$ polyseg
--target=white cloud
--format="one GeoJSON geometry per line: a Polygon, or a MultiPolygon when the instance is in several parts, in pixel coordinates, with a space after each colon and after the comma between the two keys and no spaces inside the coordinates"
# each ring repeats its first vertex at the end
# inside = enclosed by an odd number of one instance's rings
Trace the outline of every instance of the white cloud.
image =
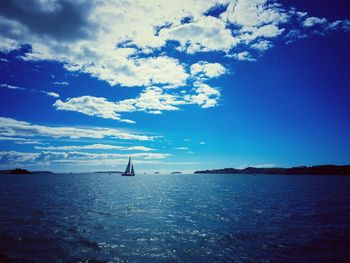
{"type": "Polygon", "coordinates": [[[52,105],[58,110],[73,111],[82,113],[87,115],[101,117],[107,119],[111,119],[129,123],[134,123],[134,121],[126,119],[121,119],[119,112],[131,111],[134,110],[134,106],[126,104],[120,104],[118,105],[115,103],[107,101],[105,98],[100,98],[89,96],[84,96],[80,97],[74,98],[69,99],[65,102],[58,100],[52,105]]]}
{"type": "Polygon", "coordinates": [[[152,110],[147,112],[150,114],[158,115],[162,114],[162,111],[158,110],[152,110]]]}
{"type": "Polygon", "coordinates": [[[338,24],[339,20],[334,22],[334,23],[331,24],[332,28],[337,29],[334,24],[335,22],[336,24],[336,26],[341,25],[342,29],[346,32],[350,32],[350,21],[348,18],[347,20],[343,20],[340,24],[339,22],[338,24]]]}
{"type": "MultiPolygon", "coordinates": [[[[20,165],[24,167],[29,166],[34,166],[36,167],[44,165],[63,164],[68,164],[70,165],[74,163],[76,165],[87,164],[92,165],[121,164],[125,164],[130,155],[131,154],[120,154],[112,153],[108,154],[104,153],[70,152],[65,152],[43,151],[39,153],[29,152],[6,151],[2,151],[0,154],[0,166],[11,167],[15,166],[20,165]]],[[[153,161],[164,159],[170,156],[169,154],[165,153],[132,153],[131,155],[133,158],[134,163],[144,163],[148,161],[152,162],[153,161]]]]}
{"type": "Polygon", "coordinates": [[[16,90],[26,90],[25,88],[16,86],[3,83],[1,85],[0,83],[0,87],[5,88],[16,90]]]}
{"type": "Polygon", "coordinates": [[[57,151],[57,150],[61,151],[61,150],[65,151],[80,150],[117,150],[130,151],[134,150],[141,151],[153,151],[154,149],[148,147],[142,146],[127,146],[129,147],[113,145],[99,144],[93,144],[91,145],[81,145],[61,146],[36,146],[33,148],[40,150],[52,150],[57,151]]]}
{"type": "Polygon", "coordinates": [[[287,22],[288,16],[284,9],[282,9],[280,5],[267,0],[237,0],[230,3],[226,11],[220,16],[224,19],[231,23],[236,24],[240,26],[245,30],[271,24],[276,25],[287,22]]]}
{"type": "Polygon", "coordinates": [[[258,41],[258,42],[251,45],[251,48],[261,51],[265,51],[269,49],[273,46],[270,41],[264,40],[260,40],[262,41],[258,41]]]}
{"type": "Polygon", "coordinates": [[[26,140],[26,138],[12,137],[10,137],[0,136],[0,141],[19,141],[24,140],[22,141],[26,140]]]}
{"type": "Polygon", "coordinates": [[[181,47],[180,50],[185,51],[190,54],[198,52],[218,51],[222,51],[227,52],[232,48],[238,44],[239,40],[232,36],[231,31],[226,28],[225,22],[220,19],[213,17],[203,17],[198,20],[190,23],[162,29],[159,34],[162,37],[168,40],[175,40],[179,42],[181,47]]]}
{"type": "Polygon", "coordinates": [[[146,151],[146,152],[155,150],[155,149],[143,146],[128,146],[130,147],[126,147],[122,150],[129,150],[142,151],[146,151]]]}
{"type": "Polygon", "coordinates": [[[30,144],[45,144],[44,142],[37,140],[30,139],[28,138],[12,137],[0,136],[0,141],[12,141],[16,144],[23,144],[21,145],[30,144]]]}
{"type": "Polygon", "coordinates": [[[157,84],[168,84],[176,86],[184,86],[188,75],[185,71],[183,66],[179,64],[178,60],[164,56],[159,57],[154,57],[136,60],[137,70],[140,80],[139,86],[143,85],[145,86],[157,84]]]}
{"type": "Polygon", "coordinates": [[[185,102],[179,99],[177,95],[168,94],[164,92],[161,88],[154,87],[150,87],[145,89],[145,91],[141,93],[139,97],[134,101],[134,106],[140,110],[143,111],[170,111],[179,110],[178,105],[186,104],[185,103],[185,102]]]}
{"type": "Polygon", "coordinates": [[[303,39],[308,37],[308,35],[304,33],[300,30],[290,30],[285,36],[285,37],[287,40],[287,44],[293,43],[295,41],[299,39],[303,39]]]}
{"type": "Polygon", "coordinates": [[[43,93],[47,95],[55,98],[59,98],[60,96],[60,95],[54,92],[47,92],[43,91],[43,93]]]}
{"type": "Polygon", "coordinates": [[[256,61],[256,59],[252,57],[252,56],[248,51],[244,51],[239,53],[237,53],[229,56],[233,57],[238,60],[243,61],[256,61]]]}
{"type": "Polygon", "coordinates": [[[66,81],[61,81],[63,82],[55,82],[52,84],[57,85],[68,85],[70,84],[66,81]]]}
{"type": "Polygon", "coordinates": [[[58,99],[53,105],[57,110],[76,111],[87,115],[94,116],[126,122],[132,123],[133,121],[125,119],[122,119],[120,113],[125,112],[143,111],[152,114],[160,114],[164,111],[170,111],[179,110],[178,105],[186,104],[187,102],[183,100],[177,95],[168,94],[162,89],[158,87],[147,87],[136,99],[128,99],[116,102],[112,102],[108,101],[104,98],[100,98],[89,96],[85,96],[69,99],[64,102],[58,99]]]}
{"type": "MultiPolygon", "coordinates": [[[[28,23],[14,16],[12,20],[3,18],[1,20],[8,30],[0,33],[3,40],[1,50],[5,52],[16,49],[22,44],[30,44],[33,50],[24,57],[28,60],[49,60],[61,62],[67,70],[85,72],[107,82],[111,85],[134,86],[144,86],[157,84],[184,85],[188,76],[183,67],[176,59],[165,56],[153,57],[151,53],[165,45],[166,40],[157,34],[157,27],[170,23],[174,26],[179,24],[182,18],[190,15],[199,17],[218,1],[207,1],[203,3],[196,1],[188,3],[170,3],[166,1],[161,1],[156,4],[151,1],[136,2],[132,1],[107,1],[96,3],[88,1],[72,2],[66,5],[57,0],[57,8],[43,12],[41,7],[47,6],[36,2],[37,9],[33,8],[30,3],[26,6],[21,6],[23,16],[36,16],[36,20],[41,20],[42,26],[47,32],[36,32],[38,28],[35,21],[28,23]],[[78,31],[79,34],[63,35],[66,33],[49,26],[45,27],[45,18],[55,17],[59,20],[60,12],[68,7],[78,15],[70,20],[62,14],[62,26],[65,25],[66,31],[78,31]],[[78,22],[73,25],[68,25],[71,21],[78,22]]],[[[57,27],[61,26],[58,22],[57,27]]]]}
{"type": "Polygon", "coordinates": [[[312,32],[320,35],[324,35],[327,31],[343,30],[346,32],[350,32],[350,21],[349,19],[341,20],[337,20],[333,22],[328,21],[326,18],[312,17],[306,17],[306,18],[303,22],[303,26],[306,28],[315,28],[313,27],[318,26],[321,28],[312,32]]]}
{"type": "Polygon", "coordinates": [[[190,148],[186,147],[177,147],[174,149],[181,150],[187,150],[190,148]]]}
{"type": "Polygon", "coordinates": [[[186,97],[190,104],[191,103],[197,104],[201,106],[201,108],[208,108],[217,106],[218,104],[219,99],[221,95],[219,90],[208,85],[203,83],[195,83],[196,87],[195,90],[196,94],[192,95],[186,97]]]}
{"type": "Polygon", "coordinates": [[[225,67],[218,63],[211,63],[204,61],[200,61],[196,63],[191,65],[190,69],[191,73],[191,75],[201,78],[215,78],[220,76],[226,73],[227,71],[225,67]]]}
{"type": "Polygon", "coordinates": [[[38,153],[28,153],[12,151],[3,151],[1,152],[0,153],[0,164],[8,164],[13,166],[14,165],[24,163],[29,163],[34,161],[41,155],[38,153]]]}
{"type": "Polygon", "coordinates": [[[304,20],[303,25],[306,27],[311,27],[317,24],[324,24],[328,23],[327,19],[323,18],[313,17],[308,17],[304,20]]]}
{"type": "MultiPolygon", "coordinates": [[[[68,71],[87,73],[113,86],[118,85],[129,87],[142,86],[143,89],[137,98],[116,102],[109,102],[103,98],[97,98],[86,96],[65,101],[57,100],[54,106],[59,110],[71,110],[94,116],[132,123],[132,120],[121,118],[120,112],[143,111],[152,114],[160,114],[164,111],[179,110],[179,105],[190,104],[197,104],[204,108],[217,106],[220,93],[217,88],[211,88],[209,96],[197,82],[218,77],[227,71],[221,64],[201,61],[190,66],[186,57],[180,56],[181,60],[170,56],[177,56],[178,51],[193,54],[197,52],[213,52],[240,60],[255,61],[254,57],[250,55],[253,50],[262,52],[272,47],[274,40],[284,34],[287,43],[300,38],[306,34],[312,34],[308,28],[316,24],[322,24],[320,32],[325,33],[331,30],[339,30],[350,31],[350,20],[341,20],[330,22],[324,18],[310,17],[306,14],[268,0],[218,0],[140,1],[63,1],[58,0],[53,2],[30,0],[25,6],[18,1],[13,1],[13,8],[20,11],[21,17],[16,12],[10,16],[6,8],[0,8],[0,52],[8,52],[18,49],[21,45],[28,44],[32,47],[22,58],[26,60],[59,62],[68,71]],[[219,6],[227,6],[226,10],[218,17],[208,15],[206,11],[219,6]],[[182,88],[181,94],[161,90],[153,86],[161,86],[165,89],[182,88]],[[187,18],[187,22],[182,21],[187,18]]],[[[58,93],[42,91],[47,95],[58,98],[58,93]]],[[[68,82],[55,82],[54,85],[66,85],[68,82]]]]}
{"type": "Polygon", "coordinates": [[[68,127],[57,127],[38,125],[32,124],[24,121],[20,121],[10,118],[0,117],[0,136],[7,136],[11,137],[16,136],[29,137],[40,136],[56,138],[66,137],[71,138],[94,138],[98,139],[107,137],[114,138],[130,140],[138,140],[143,141],[152,140],[156,137],[152,136],[140,135],[124,132],[116,129],[106,128],[88,127],[84,128],[68,127]]]}
{"type": "Polygon", "coordinates": [[[21,140],[17,141],[15,141],[15,144],[24,145],[44,145],[48,143],[46,143],[41,141],[35,140],[26,139],[25,141],[21,140]]]}
{"type": "MultiPolygon", "coordinates": [[[[17,49],[23,44],[30,44],[33,50],[24,57],[29,60],[51,60],[61,62],[68,70],[85,72],[107,82],[111,85],[134,86],[144,86],[158,84],[183,85],[188,77],[182,64],[162,52],[158,57],[154,57],[154,52],[160,50],[170,41],[179,41],[180,49],[189,53],[215,51],[228,52],[239,44],[245,43],[247,49],[251,47],[249,43],[260,38],[275,38],[280,35],[295,16],[302,20],[305,26],[326,22],[325,18],[310,17],[304,12],[299,12],[292,8],[284,7],[274,1],[264,0],[211,0],[206,1],[194,0],[186,0],[173,2],[165,1],[112,1],[94,2],[81,0],[71,2],[55,1],[54,8],[47,9],[48,3],[39,1],[33,0],[25,6],[16,1],[13,5],[15,9],[21,10],[21,17],[15,15],[9,16],[5,8],[0,13],[0,34],[2,39],[0,50],[7,52],[17,49]],[[206,11],[219,5],[228,7],[219,17],[205,15],[206,11]],[[180,22],[186,17],[190,17],[189,21],[185,23],[180,22]]],[[[328,25],[345,30],[350,27],[346,20],[340,20],[328,25]]]]}
{"type": "MultiPolygon", "coordinates": [[[[194,83],[194,87],[192,91],[183,93],[174,91],[171,92],[158,87],[148,87],[141,92],[139,96],[133,99],[128,99],[115,102],[108,101],[104,98],[85,96],[67,99],[66,101],[58,100],[52,105],[58,110],[73,111],[85,114],[91,116],[101,117],[107,119],[111,119],[124,122],[133,123],[135,122],[131,120],[121,118],[121,113],[130,112],[145,112],[149,114],[162,114],[163,111],[177,111],[181,105],[196,104],[203,108],[208,108],[217,106],[221,95],[219,90],[201,82],[199,81],[194,83]]],[[[218,67],[215,71],[208,71],[204,74],[220,74],[217,72],[225,70],[218,67]]]]}
{"type": "Polygon", "coordinates": [[[233,1],[229,4],[227,9],[221,16],[221,18],[229,23],[233,24],[239,28],[235,33],[236,37],[247,45],[247,49],[251,47],[250,43],[256,40],[268,38],[270,39],[275,38],[281,34],[284,30],[283,25],[289,21],[290,16],[286,10],[281,5],[271,1],[265,0],[236,0],[238,1],[233,1]]]}
{"type": "Polygon", "coordinates": [[[18,90],[26,91],[34,93],[39,93],[47,95],[51,97],[57,98],[61,96],[60,95],[54,92],[50,92],[41,90],[35,89],[26,88],[2,83],[1,85],[0,83],[0,87],[9,89],[18,90]]]}
{"type": "Polygon", "coordinates": [[[199,144],[204,145],[207,143],[202,141],[200,142],[199,143],[199,144]]]}

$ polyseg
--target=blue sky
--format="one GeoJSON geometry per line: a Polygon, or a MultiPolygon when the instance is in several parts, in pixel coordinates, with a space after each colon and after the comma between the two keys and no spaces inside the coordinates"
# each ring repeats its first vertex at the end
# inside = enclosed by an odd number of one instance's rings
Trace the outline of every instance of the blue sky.
{"type": "Polygon", "coordinates": [[[349,71],[350,21],[348,15],[349,7],[342,1],[335,1],[331,4],[311,1],[269,1],[265,0],[211,1],[129,1],[118,2],[114,1],[46,1],[32,0],[25,3],[13,0],[0,2],[0,169],[22,167],[34,170],[50,170],[58,172],[109,170],[123,170],[129,156],[133,156],[136,172],[175,171],[189,172],[200,169],[255,166],[261,167],[327,164],[348,164],[350,153],[350,80],[349,71]]]}

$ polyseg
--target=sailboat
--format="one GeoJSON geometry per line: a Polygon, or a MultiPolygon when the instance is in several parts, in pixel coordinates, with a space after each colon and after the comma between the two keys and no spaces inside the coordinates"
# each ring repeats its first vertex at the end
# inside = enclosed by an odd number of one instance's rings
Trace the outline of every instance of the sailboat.
{"type": "Polygon", "coordinates": [[[129,158],[129,161],[127,166],[125,172],[120,175],[124,176],[135,176],[134,168],[132,163],[131,160],[131,155],[129,158]]]}

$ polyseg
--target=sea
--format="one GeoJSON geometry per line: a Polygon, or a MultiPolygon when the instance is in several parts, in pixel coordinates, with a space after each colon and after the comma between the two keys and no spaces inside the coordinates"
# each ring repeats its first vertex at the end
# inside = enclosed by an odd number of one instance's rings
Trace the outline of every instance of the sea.
{"type": "Polygon", "coordinates": [[[133,177],[123,177],[118,174],[98,173],[100,174],[44,174],[22,175],[0,175],[0,262],[350,262],[350,176],[314,175],[263,175],[167,174],[144,174],[133,177]]]}

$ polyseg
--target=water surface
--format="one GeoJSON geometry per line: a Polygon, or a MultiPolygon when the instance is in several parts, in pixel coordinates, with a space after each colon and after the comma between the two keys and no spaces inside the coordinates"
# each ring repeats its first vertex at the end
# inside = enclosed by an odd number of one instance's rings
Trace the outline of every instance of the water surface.
{"type": "Polygon", "coordinates": [[[350,260],[350,176],[222,175],[138,175],[134,177],[124,177],[114,174],[39,174],[37,175],[0,175],[0,261],[59,262],[223,262],[231,261],[242,262],[258,261],[263,262],[345,262],[350,260]]]}

